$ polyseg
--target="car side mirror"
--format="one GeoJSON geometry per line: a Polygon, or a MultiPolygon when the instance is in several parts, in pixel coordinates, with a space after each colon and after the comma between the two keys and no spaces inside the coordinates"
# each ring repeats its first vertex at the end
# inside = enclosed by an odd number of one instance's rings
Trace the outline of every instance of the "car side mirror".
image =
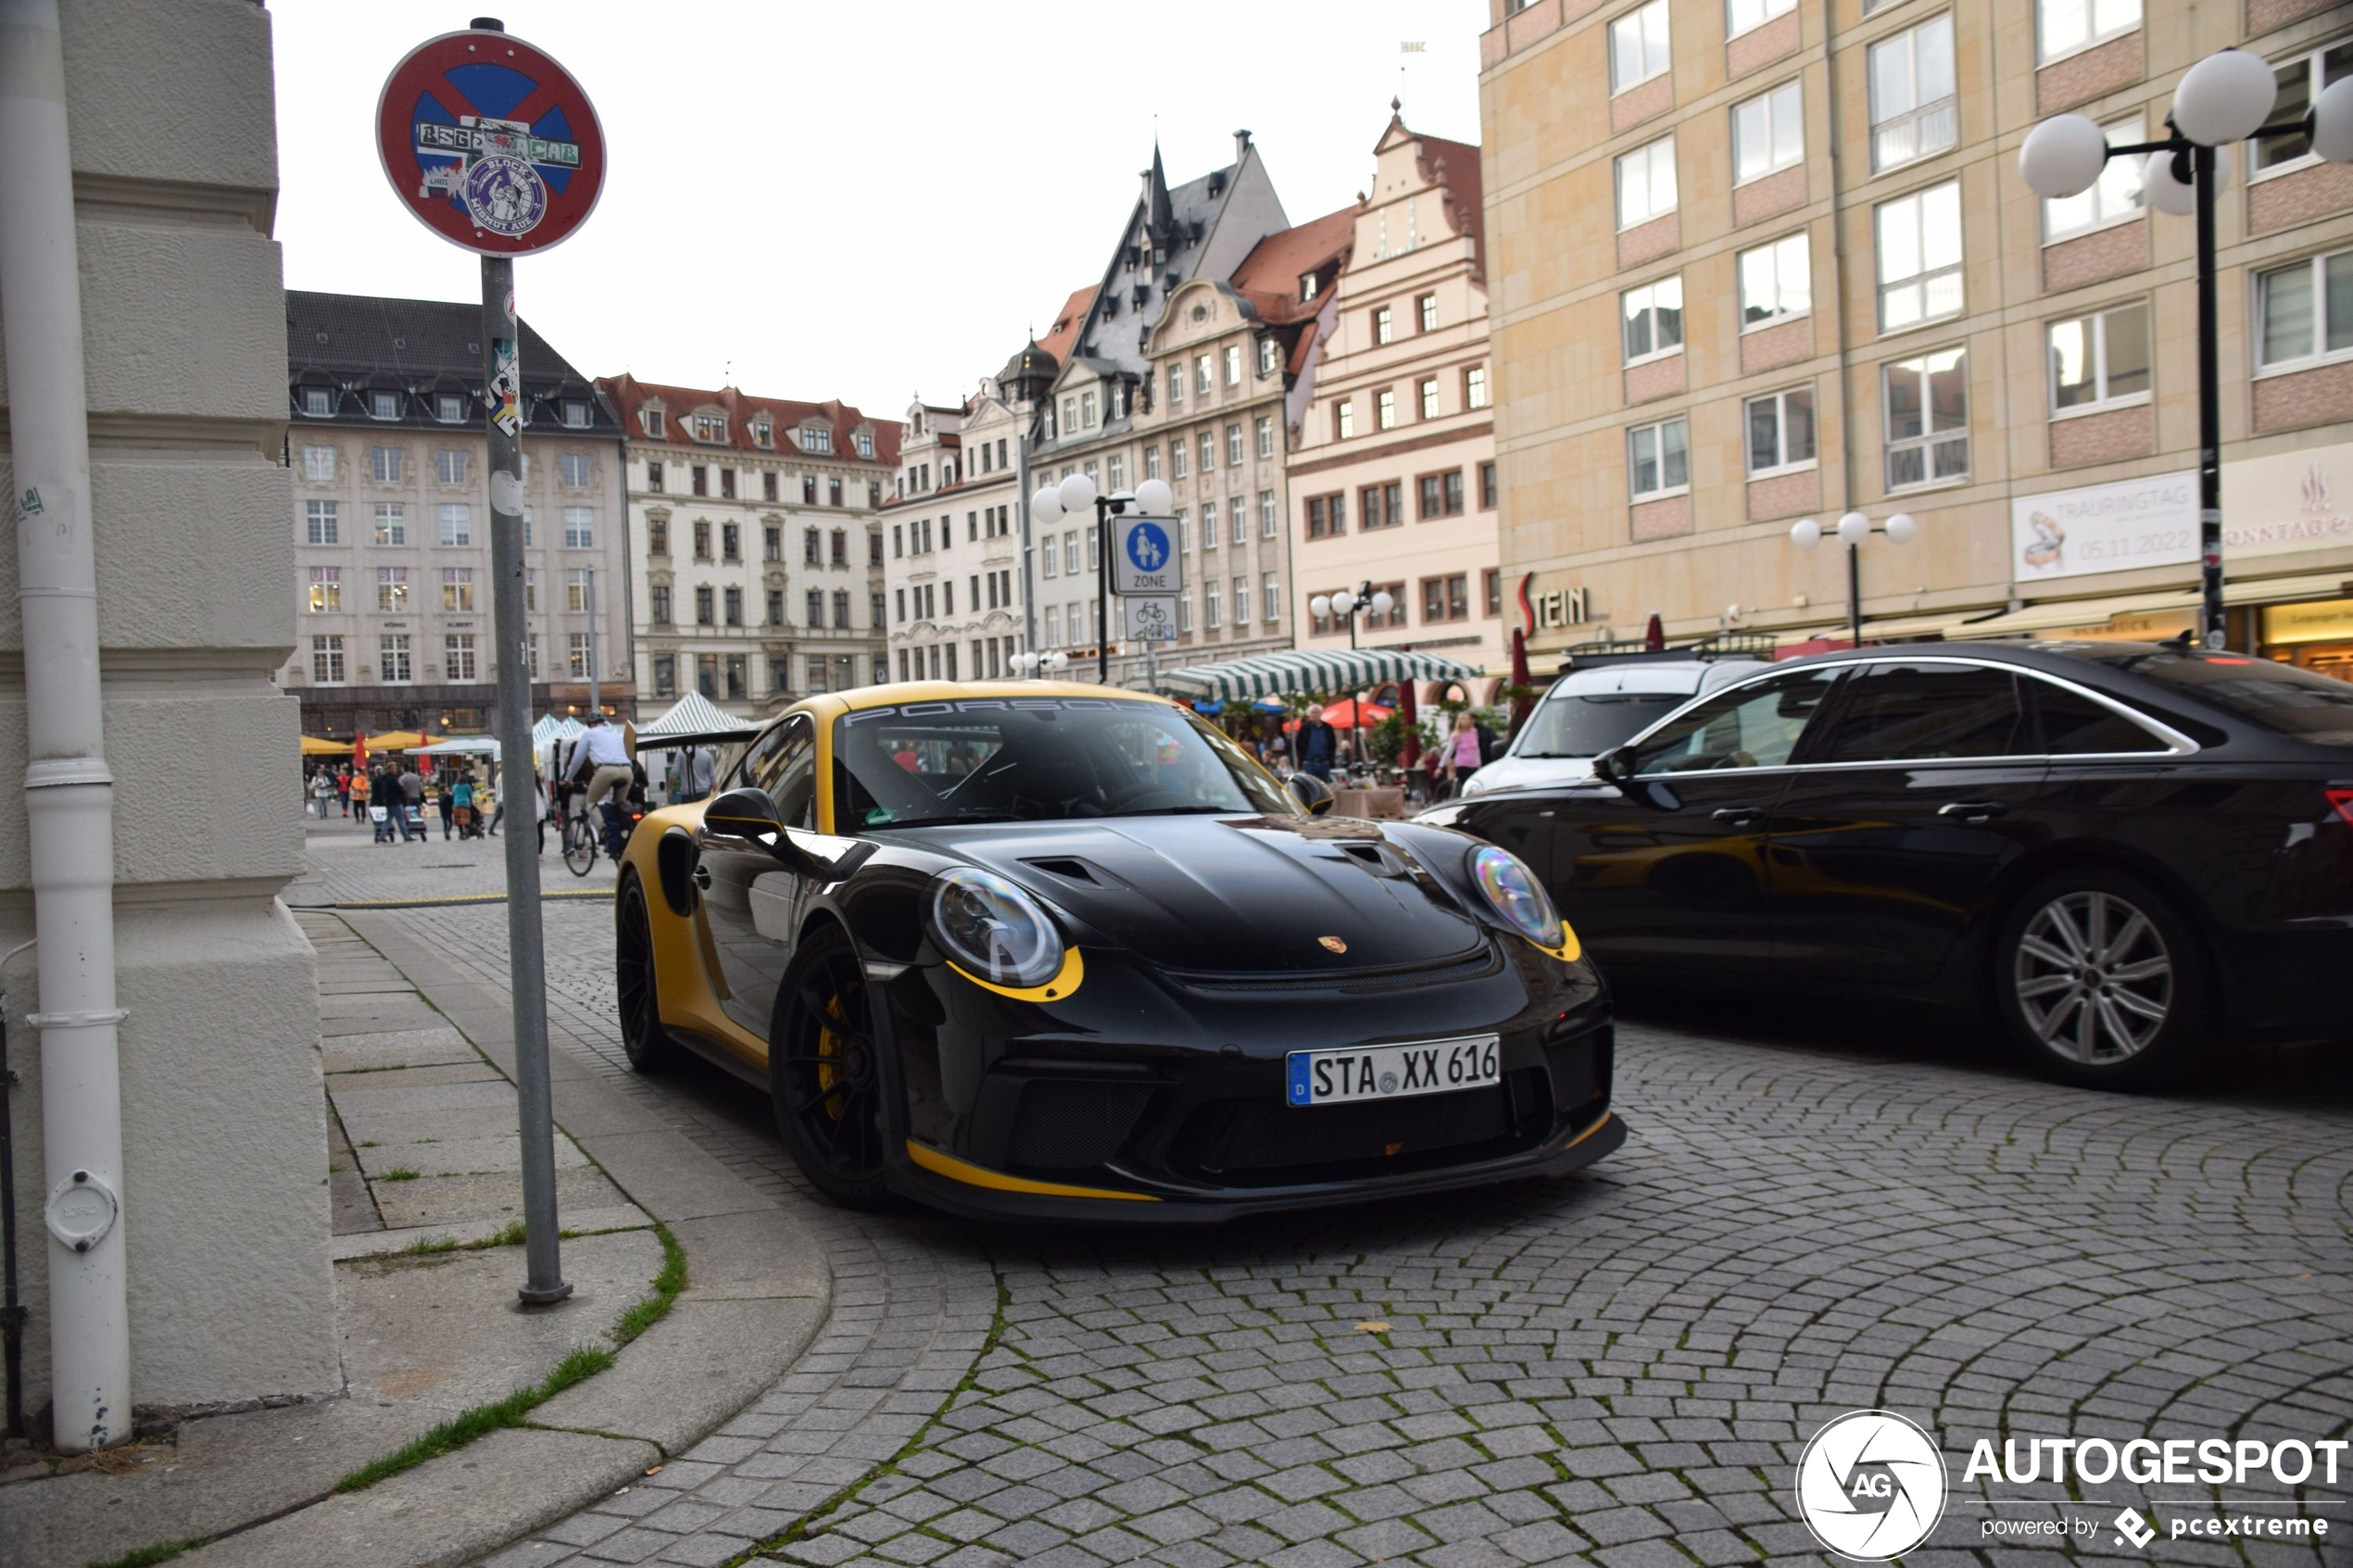
{"type": "Polygon", "coordinates": [[[1327,783],[1313,774],[1302,771],[1293,773],[1287,782],[1291,794],[1311,815],[1329,814],[1336,802],[1336,795],[1327,783]]]}
{"type": "Polygon", "coordinates": [[[724,794],[709,805],[702,820],[703,834],[733,836],[757,846],[791,871],[824,884],[840,881],[854,873],[879,847],[871,841],[819,834],[782,823],[774,802],[765,790],[751,785],[724,794]]]}
{"type": "Polygon", "coordinates": [[[757,841],[766,834],[781,835],[783,830],[776,806],[766,791],[754,785],[729,791],[710,803],[701,822],[707,834],[726,834],[757,841]]]}
{"type": "Polygon", "coordinates": [[[1593,771],[1597,777],[1614,784],[1622,783],[1631,776],[1633,755],[1630,746],[1621,745],[1598,754],[1593,760],[1593,771]]]}

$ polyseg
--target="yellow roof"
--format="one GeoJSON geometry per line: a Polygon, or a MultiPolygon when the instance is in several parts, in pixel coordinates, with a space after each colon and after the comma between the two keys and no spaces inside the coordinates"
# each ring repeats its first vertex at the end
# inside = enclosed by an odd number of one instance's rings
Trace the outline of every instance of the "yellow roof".
{"type": "Polygon", "coordinates": [[[353,748],[351,745],[326,738],[302,735],[300,739],[300,754],[305,757],[319,756],[343,756],[351,754],[353,748]]]}

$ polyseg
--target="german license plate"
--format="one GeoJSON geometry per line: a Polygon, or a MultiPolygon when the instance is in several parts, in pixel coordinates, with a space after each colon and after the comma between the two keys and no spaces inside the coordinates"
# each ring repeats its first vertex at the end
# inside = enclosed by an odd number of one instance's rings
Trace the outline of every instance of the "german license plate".
{"type": "Polygon", "coordinates": [[[1500,1035],[1486,1034],[1409,1044],[1293,1052],[1287,1055],[1287,1100],[1292,1107],[1313,1107],[1441,1093],[1499,1084],[1500,1035]]]}

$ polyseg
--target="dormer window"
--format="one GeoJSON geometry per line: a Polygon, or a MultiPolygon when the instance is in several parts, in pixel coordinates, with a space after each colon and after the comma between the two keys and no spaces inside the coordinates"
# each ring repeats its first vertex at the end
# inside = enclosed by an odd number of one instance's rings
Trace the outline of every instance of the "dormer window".
{"type": "Polygon", "coordinates": [[[396,392],[380,390],[370,393],[370,411],[372,418],[382,420],[396,420],[399,416],[399,397],[396,392]]]}
{"type": "Polygon", "coordinates": [[[1312,272],[1299,276],[1300,300],[1305,302],[1316,298],[1321,291],[1321,280],[1317,274],[1312,272]]]}
{"type": "Polygon", "coordinates": [[[765,420],[754,423],[750,429],[756,445],[762,448],[768,448],[772,445],[773,434],[772,427],[765,420]]]}
{"type": "Polygon", "coordinates": [[[461,422],[466,417],[466,399],[463,395],[452,393],[441,393],[436,395],[436,416],[442,422],[450,423],[461,422]]]}
{"type": "Polygon", "coordinates": [[[591,426],[591,407],[585,400],[565,400],[560,403],[561,422],[566,428],[585,429],[591,426]]]}
{"type": "Polygon", "coordinates": [[[693,417],[693,439],[700,444],[724,445],[727,438],[726,419],[722,415],[698,414],[693,417]]]}
{"type": "Polygon", "coordinates": [[[869,431],[861,430],[854,437],[857,453],[861,458],[871,459],[875,455],[875,445],[873,433],[869,431]]]}
{"type": "Polygon", "coordinates": [[[641,424],[645,433],[650,439],[666,439],[666,422],[664,410],[657,407],[648,407],[641,410],[641,424]]]}
{"type": "Polygon", "coordinates": [[[311,387],[303,389],[303,407],[305,414],[309,417],[321,419],[331,417],[333,409],[333,393],[331,389],[321,387],[311,387]]]}
{"type": "Polygon", "coordinates": [[[1279,349],[1277,341],[1272,338],[1264,338],[1259,341],[1257,356],[1257,370],[1261,377],[1270,376],[1276,372],[1279,362],[1279,349]]]}
{"type": "Polygon", "coordinates": [[[802,427],[799,433],[799,444],[803,450],[817,453],[830,453],[832,449],[830,428],[825,427],[802,427]]]}

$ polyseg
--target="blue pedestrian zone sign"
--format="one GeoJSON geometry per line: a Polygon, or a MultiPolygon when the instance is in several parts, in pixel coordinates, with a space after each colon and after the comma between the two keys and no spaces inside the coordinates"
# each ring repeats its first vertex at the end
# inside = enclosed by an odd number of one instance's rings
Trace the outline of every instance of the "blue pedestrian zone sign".
{"type": "Polygon", "coordinates": [[[1182,587],[1181,563],[1176,548],[1176,528],[1174,519],[1120,515],[1111,520],[1114,533],[1113,588],[1116,594],[1164,596],[1178,593],[1182,587]]]}

